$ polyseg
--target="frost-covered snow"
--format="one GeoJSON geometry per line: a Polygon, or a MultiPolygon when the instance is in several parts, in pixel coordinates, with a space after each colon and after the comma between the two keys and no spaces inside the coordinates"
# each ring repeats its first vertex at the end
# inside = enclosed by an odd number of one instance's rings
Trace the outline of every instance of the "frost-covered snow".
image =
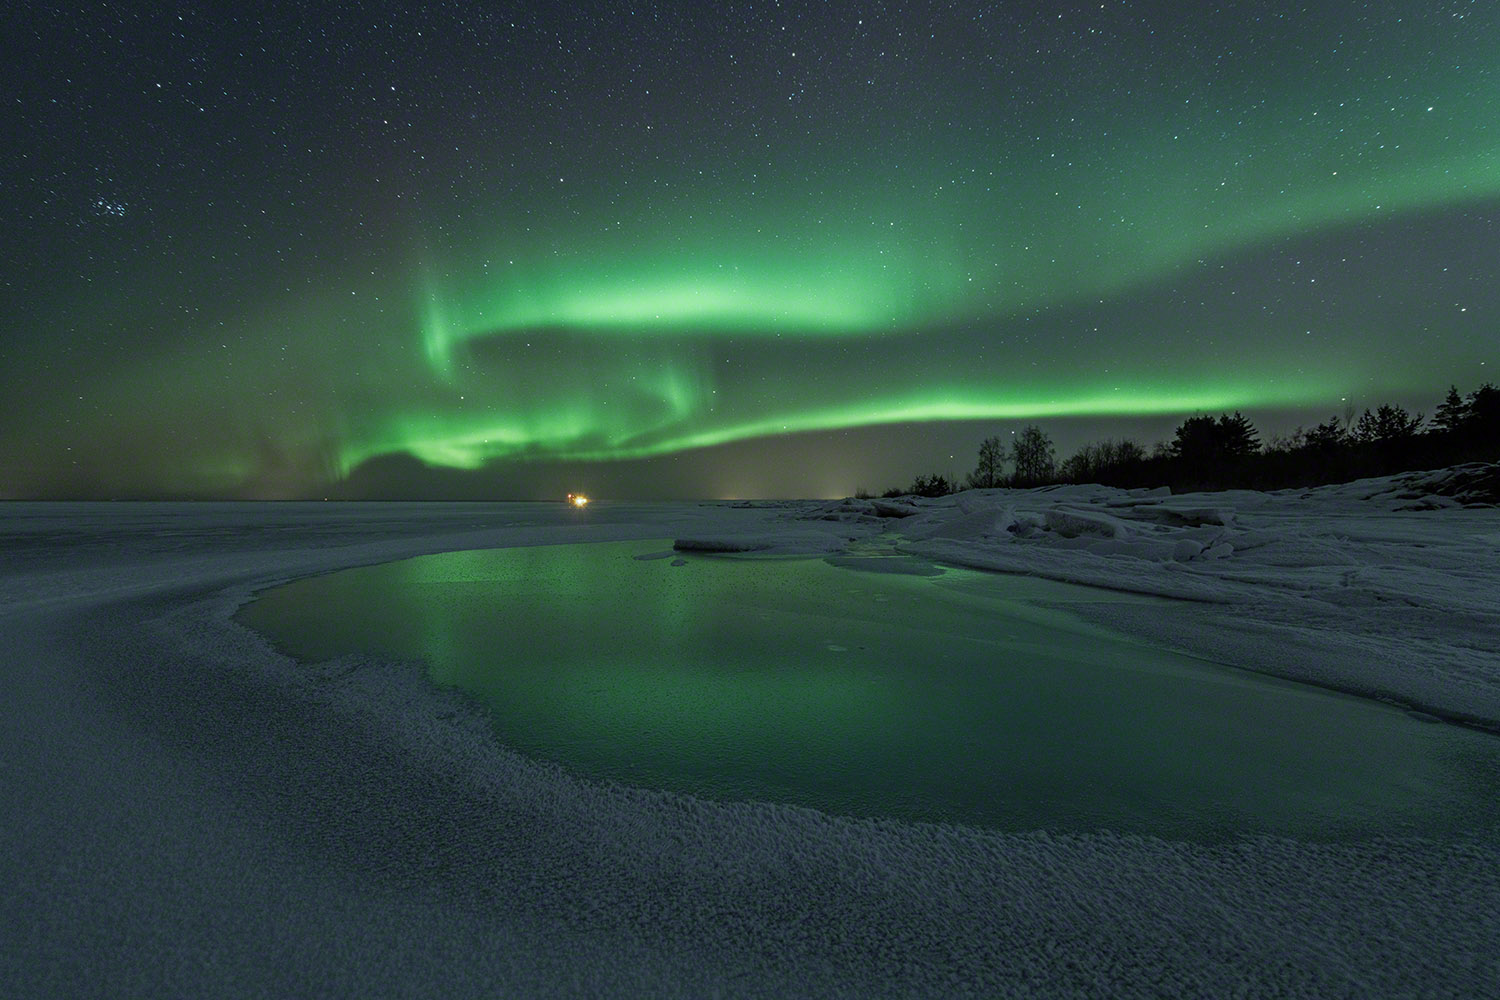
{"type": "Polygon", "coordinates": [[[1447,840],[1396,838],[1317,844],[1263,837],[1215,846],[1100,833],[1062,836],[843,819],[782,805],[716,803],[577,780],[500,748],[482,716],[409,666],[349,658],[314,669],[289,661],[229,617],[254,590],[294,577],[433,551],[501,545],[667,538],[750,551],[829,551],[881,537],[937,558],[1189,598],[1122,626],[1289,673],[1293,659],[1323,684],[1381,687],[1448,714],[1495,720],[1495,628],[1497,511],[1411,504],[1376,482],[1302,494],[1175,497],[1094,489],[978,493],[899,504],[603,505],[237,504],[4,504],[0,524],[0,996],[1162,996],[1482,996],[1500,979],[1500,831],[1447,840]]]}
{"type": "Polygon", "coordinates": [[[907,501],[920,512],[897,521],[886,520],[871,501],[849,500],[828,504],[805,516],[894,532],[902,550],[949,563],[1184,600],[1166,611],[1119,604],[1069,605],[1072,610],[1136,635],[1235,665],[1384,699],[1500,731],[1500,509],[1476,485],[1500,479],[1493,467],[1470,466],[1303,490],[1172,495],[1164,490],[1126,490],[1095,486],[972,491],[937,499],[907,501]]]}

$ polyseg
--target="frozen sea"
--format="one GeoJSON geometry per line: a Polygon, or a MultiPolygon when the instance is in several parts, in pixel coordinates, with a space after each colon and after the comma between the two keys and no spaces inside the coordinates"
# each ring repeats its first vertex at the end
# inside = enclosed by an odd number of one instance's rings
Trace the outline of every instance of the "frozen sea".
{"type": "Polygon", "coordinates": [[[1137,833],[997,829],[833,814],[787,803],[723,802],[580,777],[507,748],[470,699],[434,686],[417,666],[366,655],[310,670],[232,618],[255,592],[308,576],[431,553],[513,546],[673,538],[682,550],[846,553],[875,542],[930,559],[1169,598],[1181,613],[1140,615],[1132,602],[1102,601],[1087,613],[1110,628],[1235,666],[1359,695],[1480,731],[1500,728],[1498,512],[1455,506],[1394,479],[1304,493],[1175,497],[1107,490],[989,491],[911,504],[826,503],[597,505],[584,516],[559,505],[295,504],[4,504],[0,523],[0,995],[848,996],[1486,996],[1500,979],[1500,832],[1487,825],[1425,834],[1371,831],[1333,841],[1261,834],[1210,842],[1137,833]]]}

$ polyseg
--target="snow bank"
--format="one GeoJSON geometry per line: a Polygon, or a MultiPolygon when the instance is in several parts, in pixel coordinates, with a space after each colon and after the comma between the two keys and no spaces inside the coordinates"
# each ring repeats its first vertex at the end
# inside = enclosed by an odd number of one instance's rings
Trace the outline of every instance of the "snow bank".
{"type": "MultiPolygon", "coordinates": [[[[1080,613],[1136,635],[1242,667],[1403,703],[1448,718],[1500,730],[1500,508],[1500,466],[1475,464],[1431,472],[1405,474],[1307,490],[1172,495],[1164,490],[1127,490],[1093,486],[971,491],[937,500],[914,500],[915,515],[882,524],[913,555],[965,566],[1195,602],[1175,613],[1108,605],[1072,607],[1080,613]]],[[[827,511],[814,507],[803,516],[822,517],[827,511]]]]}

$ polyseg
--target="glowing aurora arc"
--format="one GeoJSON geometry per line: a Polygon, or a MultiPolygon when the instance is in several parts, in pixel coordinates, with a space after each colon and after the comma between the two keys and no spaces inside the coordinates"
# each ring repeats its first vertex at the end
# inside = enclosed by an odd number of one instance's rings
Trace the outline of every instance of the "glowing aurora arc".
{"type": "Polygon", "coordinates": [[[1063,396],[1021,392],[1007,396],[963,390],[890,395],[842,405],[793,409],[761,417],[711,423],[682,403],[653,428],[609,427],[602,408],[464,418],[415,416],[396,420],[363,448],[346,451],[342,457],[345,473],[369,457],[401,449],[428,464],[474,470],[495,459],[542,458],[570,461],[595,461],[646,458],[773,435],[886,424],[942,421],[1031,419],[1052,416],[1108,416],[1187,412],[1295,402],[1331,392],[1330,386],[1313,381],[1288,383],[1272,388],[1250,381],[1242,383],[1161,391],[1086,390],[1063,396]]]}
{"type": "Polygon", "coordinates": [[[694,252],[666,251],[644,259],[617,253],[616,259],[592,259],[537,269],[513,268],[527,273],[455,282],[457,291],[428,276],[423,283],[421,308],[423,352],[436,375],[452,377],[458,350],[471,341],[494,337],[541,335],[557,330],[582,331],[602,337],[651,338],[676,334],[765,338],[783,336],[854,337],[900,329],[940,316],[962,315],[974,293],[955,254],[926,247],[920,255],[888,241],[863,248],[837,242],[821,245],[816,253],[789,253],[767,244],[726,254],[709,246],[694,252]]]}
{"type": "MultiPolygon", "coordinates": [[[[1261,406],[1302,406],[1336,399],[1347,380],[1328,373],[1290,378],[1261,358],[1237,380],[1131,377],[1126,387],[1100,387],[1062,372],[1018,387],[1007,373],[988,380],[979,372],[950,373],[946,386],[918,391],[883,383],[868,391],[835,393],[816,405],[776,398],[732,407],[716,388],[712,365],[683,346],[696,341],[777,341],[772,351],[799,344],[868,343],[931,322],[989,313],[1003,318],[1007,305],[965,281],[957,263],[892,268],[888,262],[845,253],[835,267],[811,268],[796,259],[775,270],[751,260],[700,270],[669,260],[620,269],[561,268],[527,282],[503,281],[464,295],[446,294],[429,280],[423,292],[421,340],[429,371],[451,391],[494,403],[447,412],[393,415],[342,451],[343,472],[378,454],[403,451],[433,465],[473,469],[495,459],[520,458],[589,461],[643,458],[769,435],[904,422],[1136,415],[1261,406]],[[499,352],[501,373],[470,356],[475,349],[499,352]],[[572,344],[565,360],[548,368],[561,340],[572,344]]],[[[1101,269],[1077,280],[1074,298],[1142,282],[1203,251],[1206,242],[1253,242],[1303,225],[1347,222],[1371,196],[1302,198],[1291,215],[1261,205],[1245,209],[1231,234],[1185,242],[1176,232],[1163,232],[1155,254],[1140,254],[1129,271],[1101,269]]],[[[1492,162],[1476,161],[1467,169],[1405,175],[1379,193],[1382,212],[1459,203],[1500,187],[1492,162]]],[[[1064,297],[1033,273],[1030,294],[1009,305],[1035,307],[1064,297]]],[[[822,360],[793,362],[813,369],[835,361],[825,345],[822,360]]]]}
{"type": "Polygon", "coordinates": [[[1237,381],[1134,375],[1123,388],[1098,386],[1062,369],[1019,386],[1008,373],[986,379],[980,371],[946,371],[943,388],[912,389],[886,378],[867,388],[830,393],[813,383],[803,399],[741,397],[735,407],[706,357],[685,344],[758,343],[773,354],[801,345],[824,345],[817,357],[788,360],[792,381],[842,360],[833,344],[877,351],[884,339],[944,323],[1005,323],[1009,316],[1130,289],[1166,275],[1194,259],[1366,218],[1376,220],[1484,199],[1500,193],[1500,154],[1485,152],[1440,163],[1414,162],[1401,171],[1302,187],[1296,199],[1256,197],[1214,212],[1157,191],[1126,207],[1126,213],[1159,220],[1151,232],[1053,228],[1036,247],[995,251],[984,267],[974,264],[988,251],[932,236],[906,247],[890,239],[831,241],[814,252],[785,253],[767,241],[727,255],[711,248],[632,256],[583,253],[569,261],[464,280],[425,278],[420,291],[420,338],[427,369],[446,390],[489,403],[390,415],[342,451],[344,472],[373,455],[401,450],[431,464],[472,470],[493,459],[524,458],[589,461],[648,457],[768,435],[903,422],[1155,414],[1261,406],[1305,406],[1337,399],[1350,373],[1288,375],[1263,356],[1245,355],[1237,381]],[[571,344],[559,361],[557,343],[571,344]],[[1207,216],[1215,225],[1189,224],[1207,216]]]}

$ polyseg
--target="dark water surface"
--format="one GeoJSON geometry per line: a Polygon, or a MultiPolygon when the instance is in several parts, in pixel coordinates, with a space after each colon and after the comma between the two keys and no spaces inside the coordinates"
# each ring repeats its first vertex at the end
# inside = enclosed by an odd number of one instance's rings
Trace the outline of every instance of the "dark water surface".
{"type": "Polygon", "coordinates": [[[1026,578],[933,567],[901,558],[792,559],[659,555],[671,542],[630,542],[451,552],[310,578],[264,592],[239,617],[299,660],[319,661],[354,652],[427,661],[434,681],[467,689],[487,705],[502,743],[583,775],[719,798],[788,801],[837,813],[957,822],[1008,829],[1113,830],[1212,840],[1255,832],[1333,838],[1381,832],[1445,833],[1491,828],[1500,822],[1500,739],[1458,727],[1424,722],[1377,703],[1241,672],[1120,638],[1047,604],[1123,600],[1141,604],[1143,613],[1172,614],[1173,604],[1026,578]]]}

